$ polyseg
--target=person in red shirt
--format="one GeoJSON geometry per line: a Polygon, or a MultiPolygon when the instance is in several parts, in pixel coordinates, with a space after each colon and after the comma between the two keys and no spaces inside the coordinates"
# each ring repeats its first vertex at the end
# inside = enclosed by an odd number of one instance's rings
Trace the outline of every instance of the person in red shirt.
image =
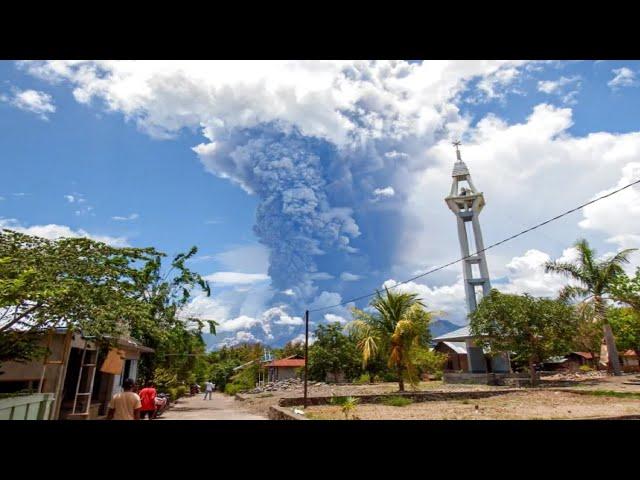
{"type": "Polygon", "coordinates": [[[140,411],[140,418],[144,419],[146,415],[150,419],[155,418],[156,412],[156,407],[155,402],[157,394],[156,390],[155,385],[152,381],[147,381],[146,386],[139,393],[140,399],[142,405],[140,411]]]}

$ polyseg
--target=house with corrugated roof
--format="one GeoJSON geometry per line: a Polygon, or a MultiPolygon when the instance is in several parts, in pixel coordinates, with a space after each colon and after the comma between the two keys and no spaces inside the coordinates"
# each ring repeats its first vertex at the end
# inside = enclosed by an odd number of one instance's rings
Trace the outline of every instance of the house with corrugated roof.
{"type": "Polygon", "coordinates": [[[272,361],[265,364],[264,366],[268,371],[268,381],[272,382],[275,381],[291,378],[298,378],[299,376],[300,369],[305,367],[305,358],[300,355],[293,355],[288,357],[272,361]]]}

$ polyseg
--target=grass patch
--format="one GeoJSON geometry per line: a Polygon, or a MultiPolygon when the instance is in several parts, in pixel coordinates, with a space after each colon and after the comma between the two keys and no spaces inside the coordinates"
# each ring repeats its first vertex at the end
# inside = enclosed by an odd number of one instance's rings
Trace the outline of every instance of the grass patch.
{"type": "Polygon", "coordinates": [[[575,392],[581,395],[588,395],[595,396],[606,397],[627,398],[640,399],[640,393],[636,392],[623,392],[607,390],[583,390],[585,391],[575,392]]]}
{"type": "Polygon", "coordinates": [[[391,396],[384,399],[381,403],[387,406],[402,407],[407,406],[413,403],[412,399],[400,396],[391,396]]]}

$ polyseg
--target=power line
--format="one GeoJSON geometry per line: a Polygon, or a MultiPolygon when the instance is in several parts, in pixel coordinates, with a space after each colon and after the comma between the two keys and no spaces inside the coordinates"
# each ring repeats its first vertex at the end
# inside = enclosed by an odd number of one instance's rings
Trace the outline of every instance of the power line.
{"type": "MultiPolygon", "coordinates": [[[[521,231],[511,236],[490,245],[481,250],[469,255],[450,262],[408,279],[389,287],[391,289],[431,274],[469,258],[505,243],[529,232],[541,227],[592,204],[618,193],[639,183],[640,179],[635,181],[624,186],[576,207],[529,228],[521,231]]],[[[368,294],[353,298],[334,305],[309,310],[310,313],[326,310],[344,305],[376,295],[376,291],[368,294]]]]}

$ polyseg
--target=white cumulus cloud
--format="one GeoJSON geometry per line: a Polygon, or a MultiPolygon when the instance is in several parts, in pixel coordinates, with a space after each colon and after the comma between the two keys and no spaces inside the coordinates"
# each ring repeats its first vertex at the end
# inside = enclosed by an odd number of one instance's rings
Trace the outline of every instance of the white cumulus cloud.
{"type": "Polygon", "coordinates": [[[613,75],[614,73],[614,78],[608,82],[608,86],[615,90],[620,88],[625,87],[637,86],[638,84],[636,73],[630,69],[626,67],[621,68],[612,70],[613,75]]]}
{"type": "Polygon", "coordinates": [[[218,272],[215,272],[204,277],[208,281],[221,284],[232,285],[244,285],[269,280],[269,276],[261,273],[247,273],[235,272],[222,271],[218,272]]]}
{"type": "Polygon", "coordinates": [[[0,228],[5,228],[29,235],[37,236],[49,239],[86,237],[98,241],[106,243],[113,246],[120,247],[128,246],[128,240],[124,237],[115,237],[106,235],[92,234],[82,229],[74,230],[68,226],[55,224],[38,225],[24,226],[15,219],[0,219],[0,228]]]}
{"type": "Polygon", "coordinates": [[[43,120],[48,120],[48,115],[54,113],[56,110],[52,96],[44,92],[31,89],[24,90],[14,89],[11,95],[4,95],[0,96],[0,101],[4,101],[17,108],[24,111],[33,113],[43,120]]]}
{"type": "Polygon", "coordinates": [[[135,220],[139,218],[139,214],[135,213],[125,216],[114,216],[110,218],[115,221],[131,221],[135,220]]]}

